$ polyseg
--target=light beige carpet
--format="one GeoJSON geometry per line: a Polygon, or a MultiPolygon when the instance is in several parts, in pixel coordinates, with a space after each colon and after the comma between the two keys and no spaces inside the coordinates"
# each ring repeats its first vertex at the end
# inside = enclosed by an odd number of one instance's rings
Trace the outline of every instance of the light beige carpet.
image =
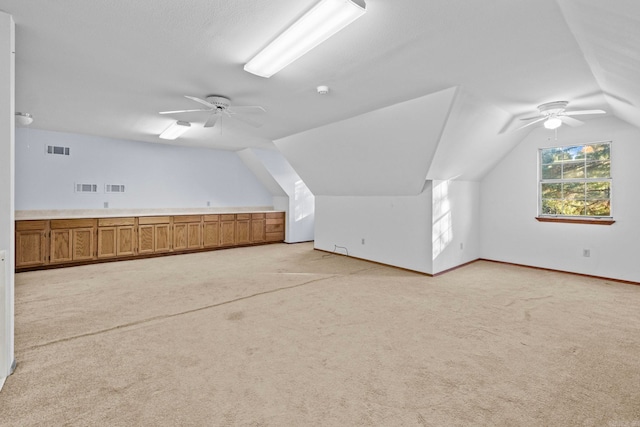
{"type": "Polygon", "coordinates": [[[314,250],[310,244],[264,246],[17,274],[16,281],[16,351],[18,366],[0,394],[0,426],[62,425],[157,426],[165,425],[346,426],[469,426],[640,426],[640,286],[480,261],[435,278],[314,250]]]}

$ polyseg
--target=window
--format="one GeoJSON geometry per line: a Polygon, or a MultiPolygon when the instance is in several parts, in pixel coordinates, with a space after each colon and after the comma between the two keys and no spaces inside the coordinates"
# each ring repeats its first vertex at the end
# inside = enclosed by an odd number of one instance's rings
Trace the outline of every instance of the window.
{"type": "Polygon", "coordinates": [[[611,191],[612,185],[611,172],[611,142],[600,142],[577,145],[539,149],[540,160],[539,211],[539,216],[569,217],[606,218],[611,217],[611,191]]]}

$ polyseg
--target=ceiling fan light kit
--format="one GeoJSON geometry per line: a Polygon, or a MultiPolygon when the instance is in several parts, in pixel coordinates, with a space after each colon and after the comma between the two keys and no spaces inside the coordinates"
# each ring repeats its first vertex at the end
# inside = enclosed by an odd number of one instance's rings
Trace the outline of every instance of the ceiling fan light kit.
{"type": "Polygon", "coordinates": [[[268,78],[282,69],[347,26],[365,13],[366,7],[364,0],[321,0],[318,4],[287,29],[255,56],[244,66],[244,70],[258,76],[268,78]]]}
{"type": "Polygon", "coordinates": [[[544,127],[551,130],[556,129],[562,125],[562,121],[560,118],[553,116],[555,117],[551,117],[544,122],[544,127]]]}
{"type": "Polygon", "coordinates": [[[159,138],[167,140],[174,140],[183,134],[190,128],[191,124],[185,121],[178,121],[172,124],[159,135],[159,138]]]}

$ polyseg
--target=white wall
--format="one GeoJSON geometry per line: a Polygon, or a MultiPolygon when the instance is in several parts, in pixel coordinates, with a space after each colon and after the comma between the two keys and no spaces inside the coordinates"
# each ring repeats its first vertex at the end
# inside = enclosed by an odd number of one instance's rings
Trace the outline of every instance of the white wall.
{"type": "Polygon", "coordinates": [[[427,182],[422,192],[416,196],[364,196],[360,197],[338,196],[316,196],[316,225],[315,248],[345,254],[345,250],[336,246],[344,247],[351,256],[430,274],[432,273],[431,223],[432,216],[431,205],[431,183],[427,182]]]}
{"type": "Polygon", "coordinates": [[[480,183],[471,181],[450,181],[433,181],[433,217],[432,239],[433,261],[433,274],[438,273],[480,258],[480,183]]]}
{"type": "Polygon", "coordinates": [[[585,125],[574,129],[563,125],[558,131],[557,141],[553,139],[553,132],[538,128],[526,138],[484,178],[481,189],[481,254],[482,258],[597,276],[640,282],[640,250],[638,246],[640,239],[640,168],[637,163],[640,158],[640,130],[613,117],[587,121],[585,125]],[[612,140],[612,207],[615,224],[610,226],[552,223],[541,223],[535,220],[537,213],[537,157],[539,148],[601,141],[612,140]],[[588,259],[582,256],[583,249],[590,249],[591,255],[588,259]]]}
{"type": "Polygon", "coordinates": [[[307,186],[281,153],[276,151],[256,149],[249,149],[288,196],[286,237],[285,240],[288,243],[294,243],[314,240],[315,198],[307,186]]]}
{"type": "Polygon", "coordinates": [[[0,256],[2,265],[0,267],[0,390],[3,385],[6,377],[10,374],[14,360],[14,274],[12,266],[14,265],[14,122],[15,76],[14,55],[15,41],[14,37],[15,28],[12,16],[0,11],[0,256]]]}
{"type": "Polygon", "coordinates": [[[105,201],[109,203],[109,208],[183,208],[206,207],[209,201],[211,207],[269,207],[273,205],[272,195],[244,164],[235,152],[110,139],[92,136],[45,131],[33,129],[18,129],[16,136],[16,210],[66,209],[102,209],[105,201]],[[70,156],[45,155],[45,145],[55,145],[71,147],[70,156]],[[98,194],[74,193],[74,183],[98,183],[98,194]],[[104,186],[106,184],[124,184],[127,190],[124,194],[104,193],[104,186]]]}

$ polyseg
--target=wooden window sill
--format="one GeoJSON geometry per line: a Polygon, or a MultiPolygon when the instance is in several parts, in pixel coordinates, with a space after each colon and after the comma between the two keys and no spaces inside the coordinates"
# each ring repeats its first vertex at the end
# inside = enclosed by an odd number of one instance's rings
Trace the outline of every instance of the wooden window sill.
{"type": "Polygon", "coordinates": [[[587,219],[577,218],[549,217],[540,217],[540,216],[535,219],[540,222],[568,223],[575,224],[605,225],[611,225],[616,222],[612,219],[587,219]]]}

